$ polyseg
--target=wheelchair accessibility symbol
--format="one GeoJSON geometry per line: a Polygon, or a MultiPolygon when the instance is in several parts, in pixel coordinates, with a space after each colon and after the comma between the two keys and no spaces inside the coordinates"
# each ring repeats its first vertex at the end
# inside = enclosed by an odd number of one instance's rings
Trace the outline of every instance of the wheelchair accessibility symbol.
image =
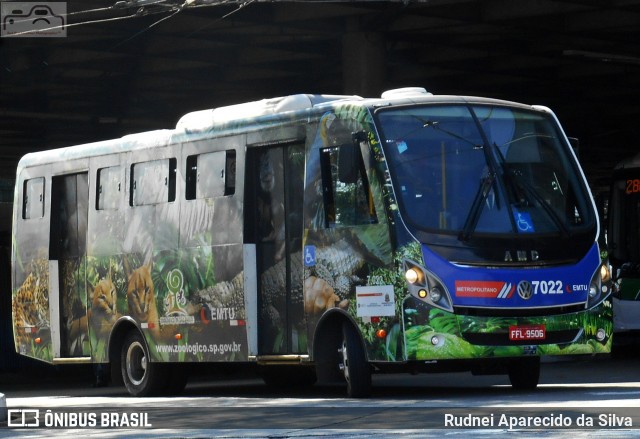
{"type": "Polygon", "coordinates": [[[514,214],[515,221],[519,232],[526,233],[531,233],[535,232],[535,231],[531,217],[528,213],[523,213],[515,211],[514,214]]]}
{"type": "Polygon", "coordinates": [[[307,267],[316,266],[315,246],[310,245],[304,247],[304,265],[307,267]]]}

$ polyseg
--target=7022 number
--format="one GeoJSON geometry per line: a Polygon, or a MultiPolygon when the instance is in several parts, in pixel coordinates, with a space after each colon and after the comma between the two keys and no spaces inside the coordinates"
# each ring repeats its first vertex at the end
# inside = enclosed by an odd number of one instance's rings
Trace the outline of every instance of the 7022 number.
{"type": "Polygon", "coordinates": [[[549,281],[532,281],[531,283],[534,288],[534,295],[539,293],[544,294],[563,294],[563,285],[562,281],[556,280],[549,281]]]}

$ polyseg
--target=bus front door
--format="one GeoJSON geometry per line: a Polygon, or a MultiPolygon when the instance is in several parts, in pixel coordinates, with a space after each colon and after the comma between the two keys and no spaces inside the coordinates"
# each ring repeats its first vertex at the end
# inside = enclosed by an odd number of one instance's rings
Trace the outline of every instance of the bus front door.
{"type": "Polygon", "coordinates": [[[50,300],[52,335],[54,358],[60,359],[76,357],[88,357],[90,354],[87,319],[87,292],[85,278],[87,223],[88,213],[88,176],[86,172],[52,177],[52,184],[49,262],[50,270],[50,300]]]}
{"type": "Polygon", "coordinates": [[[289,144],[248,148],[245,193],[245,236],[256,245],[258,301],[258,355],[292,354],[306,352],[306,331],[304,327],[302,288],[302,261],[301,257],[304,154],[304,144],[293,142],[289,144]]]}

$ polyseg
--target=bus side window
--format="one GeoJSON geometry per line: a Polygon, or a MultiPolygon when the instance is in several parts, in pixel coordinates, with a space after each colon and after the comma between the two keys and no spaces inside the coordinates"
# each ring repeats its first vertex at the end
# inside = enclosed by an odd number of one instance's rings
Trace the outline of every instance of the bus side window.
{"type": "Polygon", "coordinates": [[[186,199],[191,200],[205,198],[212,198],[231,195],[235,194],[235,177],[236,155],[235,150],[228,150],[188,156],[186,163],[186,174],[187,178],[186,187],[186,199]]]}
{"type": "Polygon", "coordinates": [[[344,146],[327,148],[320,151],[322,175],[323,195],[327,227],[351,226],[377,223],[377,217],[362,157],[358,147],[354,145],[342,145],[344,146]],[[345,147],[350,150],[344,151],[345,147]]]}
{"type": "Polygon", "coordinates": [[[22,215],[23,219],[29,219],[42,218],[44,215],[44,177],[38,177],[40,178],[29,179],[24,182],[23,193],[23,210],[22,215]]]}
{"type": "Polygon", "coordinates": [[[112,167],[102,168],[97,170],[97,179],[96,210],[118,210],[119,198],[121,189],[120,174],[120,166],[114,166],[112,167]]]}
{"type": "Polygon", "coordinates": [[[176,183],[176,168],[177,160],[174,158],[137,163],[132,165],[131,170],[130,205],[133,206],[156,204],[175,201],[176,183]]]}

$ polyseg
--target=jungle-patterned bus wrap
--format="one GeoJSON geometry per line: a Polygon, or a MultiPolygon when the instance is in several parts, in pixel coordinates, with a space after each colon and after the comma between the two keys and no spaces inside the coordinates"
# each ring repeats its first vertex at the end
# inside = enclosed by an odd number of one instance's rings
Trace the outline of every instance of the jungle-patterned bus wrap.
{"type": "MultiPolygon", "coordinates": [[[[600,279],[601,264],[598,246],[594,239],[589,250],[574,264],[535,264],[536,252],[524,257],[525,263],[517,251],[500,250],[498,263],[461,264],[449,261],[424,243],[420,243],[406,226],[399,204],[382,144],[370,113],[356,106],[336,109],[334,116],[351,127],[350,132],[362,131],[362,147],[373,200],[385,200],[377,208],[376,224],[366,225],[361,224],[327,231],[318,225],[317,202],[307,193],[305,257],[305,305],[312,338],[316,315],[335,307],[345,310],[357,324],[367,347],[368,361],[390,362],[508,358],[554,355],[597,354],[610,352],[612,340],[612,307],[609,294],[611,287],[600,279]],[[420,272],[417,283],[410,284],[404,275],[410,267],[420,272]],[[437,301],[430,295],[434,287],[438,288],[437,301]],[[590,289],[598,294],[594,301],[589,295],[590,289]]],[[[314,181],[321,181],[320,170],[309,165],[306,186],[308,192],[314,181]]],[[[328,147],[318,136],[319,148],[328,147]]],[[[532,221],[529,216],[519,214],[523,221],[532,221]]]]}
{"type": "Polygon", "coordinates": [[[404,301],[403,314],[407,350],[405,358],[412,360],[501,357],[515,357],[523,355],[560,355],[609,353],[612,341],[612,309],[610,300],[604,300],[594,307],[557,315],[554,311],[577,304],[582,308],[586,300],[592,275],[600,266],[599,252],[596,244],[584,259],[571,268],[561,267],[532,270],[479,270],[472,267],[458,267],[430,252],[426,246],[422,246],[427,268],[432,273],[444,273],[437,277],[449,279],[444,285],[452,294],[453,307],[470,307],[487,309],[487,315],[494,309],[513,316],[483,316],[457,315],[424,302],[414,293],[404,301]],[[518,315],[525,309],[527,316],[518,315]]]}
{"type": "Polygon", "coordinates": [[[370,392],[372,371],[427,369],[432,365],[468,370],[473,362],[504,365],[515,388],[533,388],[538,384],[540,356],[609,353],[613,332],[610,274],[600,259],[597,239],[601,231],[594,202],[576,157],[554,114],[547,108],[477,97],[436,96],[415,88],[388,92],[380,98],[313,95],[298,95],[191,113],[182,118],[176,129],[141,133],[113,140],[30,154],[18,166],[14,212],[12,307],[16,349],[21,354],[53,363],[110,363],[119,367],[128,390],[135,396],[158,394],[186,381],[164,379],[189,362],[254,362],[272,384],[307,383],[328,378],[345,379],[349,396],[365,396],[370,392]]]}
{"type": "Polygon", "coordinates": [[[247,350],[242,273],[228,274],[233,277],[225,281],[216,277],[215,258],[209,246],[181,251],[167,251],[155,253],[152,261],[145,262],[141,255],[130,255],[122,257],[89,258],[87,282],[94,287],[93,300],[89,308],[90,337],[96,362],[105,362],[109,337],[115,323],[123,316],[132,317],[145,335],[153,361],[172,362],[247,361],[247,350]]]}

